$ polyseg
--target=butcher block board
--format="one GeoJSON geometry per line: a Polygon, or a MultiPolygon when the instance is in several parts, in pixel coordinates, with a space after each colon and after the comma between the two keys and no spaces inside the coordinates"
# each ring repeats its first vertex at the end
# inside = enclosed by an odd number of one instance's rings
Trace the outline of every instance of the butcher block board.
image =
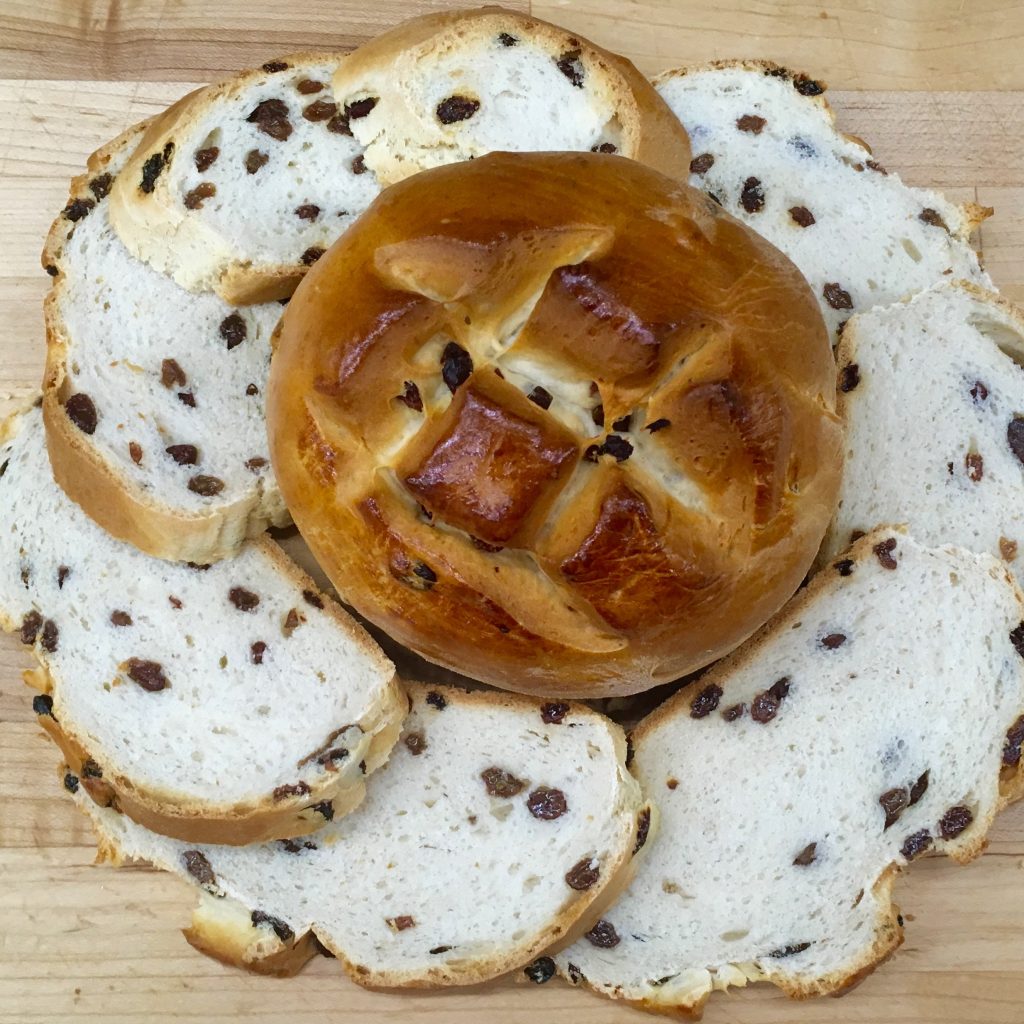
{"type": "MultiPolygon", "coordinates": [[[[318,957],[298,979],[254,978],[204,958],[186,945],[177,931],[187,923],[193,895],[177,880],[143,868],[115,871],[95,865],[92,835],[58,785],[56,753],[35,723],[21,673],[29,663],[12,637],[0,638],[0,1024],[179,1022],[268,1024],[281,1021],[444,1024],[640,1024],[646,1015],[553,982],[541,987],[509,980],[476,989],[436,993],[386,994],[366,992],[348,981],[335,963],[318,957]]],[[[649,73],[683,62],[730,56],[759,56],[791,64],[829,81],[842,128],[868,139],[880,160],[912,183],[942,187],[953,197],[996,207],[980,236],[987,265],[1003,292],[1024,302],[1024,91],[1024,9],[1012,0],[869,0],[816,4],[759,0],[586,0],[579,2],[535,3],[532,11],[623,51],[649,73]]],[[[307,5],[291,0],[166,0],[160,1],[0,0],[0,138],[0,409],[36,388],[43,362],[42,300],[49,284],[37,259],[44,235],[88,153],[129,124],[152,114],[199,82],[293,49],[351,47],[404,17],[445,6],[444,0],[329,0],[307,5]]],[[[907,942],[892,962],[843,999],[793,1003],[767,986],[713,998],[705,1018],[714,1024],[824,1024],[855,1021],[876,1024],[1021,1024],[1024,1016],[1024,805],[1003,815],[982,860],[965,869],[936,858],[920,861],[896,889],[907,923],[907,942]]]]}

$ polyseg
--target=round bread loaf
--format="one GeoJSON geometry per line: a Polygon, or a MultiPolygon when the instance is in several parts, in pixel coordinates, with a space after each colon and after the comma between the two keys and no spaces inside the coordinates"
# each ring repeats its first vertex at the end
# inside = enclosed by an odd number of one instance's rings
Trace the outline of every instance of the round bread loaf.
{"type": "Polygon", "coordinates": [[[701,193],[617,155],[497,154],[423,173],[391,186],[319,261],[296,292],[279,327],[268,400],[272,460],[282,491],[303,535],[345,601],[390,634],[434,662],[501,687],[549,695],[599,696],[637,692],[706,665],[743,641],[793,594],[810,565],[834,507],[842,459],[841,429],[834,414],[835,366],[823,320],[811,290],[789,260],[701,193]]]}

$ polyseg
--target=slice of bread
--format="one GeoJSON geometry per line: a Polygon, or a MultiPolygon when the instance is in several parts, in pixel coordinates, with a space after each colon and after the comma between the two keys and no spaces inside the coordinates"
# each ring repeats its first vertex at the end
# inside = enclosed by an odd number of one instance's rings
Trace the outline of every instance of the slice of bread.
{"type": "Polygon", "coordinates": [[[334,104],[329,83],[343,56],[336,54],[299,54],[276,60],[185,96],[152,121],[110,193],[110,219],[129,251],[190,290],[215,290],[233,304],[260,302],[288,296],[308,267],[380,190],[362,162],[362,147],[351,135],[346,117],[334,104]]]}
{"type": "Polygon", "coordinates": [[[849,322],[837,351],[839,370],[839,408],[847,429],[846,461],[837,511],[823,544],[822,559],[829,559],[846,546],[854,532],[865,532],[882,523],[906,523],[912,535],[929,544],[950,543],[1003,558],[1024,584],[1024,467],[1024,314],[1005,301],[966,282],[936,286],[907,302],[863,313],[849,322]]]}
{"type": "Polygon", "coordinates": [[[908,187],[873,159],[866,143],[838,132],[821,83],[764,61],[726,61],[665,72],[655,85],[690,133],[693,154],[690,183],[703,189],[787,254],[810,282],[834,335],[851,314],[894,301],[934,284],[949,275],[991,285],[967,241],[970,233],[991,211],[972,204],[960,208],[934,191],[908,187]]]}
{"type": "Polygon", "coordinates": [[[132,256],[109,227],[107,195],[146,126],[140,124],[92,155],[86,173],[73,181],[68,203],[53,225],[42,258],[55,283],[45,303],[48,345],[44,387],[44,415],[53,470],[62,488],[111,534],[159,557],[206,563],[234,554],[247,537],[290,521],[270,467],[263,401],[270,364],[270,336],[282,310],[276,302],[235,310],[213,294],[192,294],[132,256]]]}
{"type": "Polygon", "coordinates": [[[902,941],[903,921],[891,899],[894,880],[909,862],[927,850],[965,862],[981,852],[995,812],[1021,793],[1020,757],[1024,726],[1024,600],[1006,569],[993,558],[953,548],[928,549],[897,531],[873,532],[817,578],[760,635],[658,709],[633,733],[634,771],[661,811],[661,826],[623,899],[606,912],[603,923],[556,959],[568,980],[656,1011],[697,1015],[712,991],[767,980],[796,997],[839,992],[861,978],[892,953],[902,941]]]}
{"type": "Polygon", "coordinates": [[[19,632],[43,665],[32,677],[45,692],[35,704],[42,724],[58,738],[92,797],[113,804],[155,830],[187,839],[238,843],[303,834],[346,812],[363,797],[363,775],[379,765],[396,739],[406,707],[391,664],[362,630],[266,539],[247,544],[235,559],[207,567],[161,562],[109,537],[63,494],[50,475],[39,408],[8,420],[0,435],[0,623],[19,632]]]}
{"type": "Polygon", "coordinates": [[[368,42],[340,64],[333,83],[336,102],[351,114],[351,132],[365,147],[364,161],[382,185],[389,185],[420,170],[500,151],[594,151],[615,153],[643,162],[677,179],[685,178],[690,158],[689,144],[674,115],[643,75],[631,63],[558,26],[510,10],[490,7],[432,14],[407,21],[368,42]]]}
{"type": "Polygon", "coordinates": [[[580,926],[622,882],[649,833],[650,809],[625,766],[626,741],[620,728],[586,706],[499,693],[410,684],[411,711],[391,761],[368,781],[366,801],[357,811],[302,841],[243,847],[195,846],[158,836],[112,810],[79,799],[95,824],[103,853],[113,860],[142,859],[174,873],[207,891],[188,936],[195,946],[226,961],[274,973],[291,973],[314,949],[310,933],[337,957],[356,982],[371,987],[426,987],[477,983],[521,966],[580,926]]]}

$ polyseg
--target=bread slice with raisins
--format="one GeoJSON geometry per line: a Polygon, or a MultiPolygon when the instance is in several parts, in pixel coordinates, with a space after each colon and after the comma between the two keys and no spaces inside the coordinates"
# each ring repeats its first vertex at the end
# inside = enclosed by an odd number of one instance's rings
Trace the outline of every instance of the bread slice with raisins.
{"type": "Polygon", "coordinates": [[[837,511],[824,540],[822,559],[832,558],[855,534],[889,522],[905,523],[916,538],[931,544],[951,543],[1002,557],[1024,586],[1024,419],[1024,313],[996,295],[965,282],[939,285],[905,302],[857,315],[846,327],[836,354],[839,366],[839,410],[846,424],[846,460],[837,511]]]}
{"type": "Polygon", "coordinates": [[[270,336],[282,309],[276,302],[235,310],[214,294],[192,294],[130,254],[109,226],[109,192],[146,127],[138,125],[92,155],[86,173],[74,180],[68,202],[50,230],[42,262],[55,281],[46,302],[47,348],[43,407],[53,470],[63,489],[109,532],[154,556],[205,563],[234,554],[247,537],[290,521],[270,467],[263,402],[270,365],[270,336]]]}
{"type": "Polygon", "coordinates": [[[958,207],[933,190],[910,187],[872,158],[866,143],[837,131],[820,82],[765,61],[722,61],[665,72],[656,79],[655,86],[689,131],[693,153],[690,183],[704,190],[788,255],[809,280],[835,338],[842,324],[855,313],[902,298],[951,276],[991,285],[968,242],[969,234],[991,211],[973,204],[958,207]]]}
{"type": "Polygon", "coordinates": [[[110,222],[131,253],[193,292],[214,290],[233,305],[262,302],[289,296],[305,271],[380,190],[362,161],[362,149],[331,96],[330,81],[343,57],[339,54],[299,54],[271,61],[183,97],[150,123],[123,171],[110,189],[110,222]]]}
{"type": "Polygon", "coordinates": [[[406,21],[365,44],[339,65],[333,81],[335,100],[350,116],[351,131],[365,148],[364,161],[384,187],[423,169],[502,151],[594,151],[619,154],[642,162],[675,178],[684,178],[691,157],[685,131],[645,77],[629,62],[560,27],[514,11],[487,6],[471,10],[438,12],[406,21]]]}
{"type": "Polygon", "coordinates": [[[196,840],[238,843],[307,833],[356,806],[364,793],[364,775],[379,766],[395,741],[406,707],[391,664],[352,618],[319,592],[268,538],[246,544],[234,559],[207,566],[162,562],[110,537],[66,497],[50,476],[40,411],[35,408],[5,423],[0,437],[0,626],[19,632],[43,666],[31,678],[45,691],[35,703],[43,725],[59,742],[91,795],[161,832],[196,840]]]}
{"type": "Polygon", "coordinates": [[[252,969],[291,974],[314,949],[310,934],[334,954],[357,983],[372,987],[429,987],[478,983],[527,964],[546,948],[590,923],[588,918],[624,882],[634,856],[650,835],[651,811],[625,765],[626,745],[621,728],[585,706],[500,693],[410,684],[410,715],[390,761],[367,782],[367,798],[358,810],[301,841],[239,847],[192,845],[158,836],[113,810],[78,797],[97,829],[102,853],[112,861],[145,860],[206,890],[188,939],[205,952],[252,969]]]}
{"type": "Polygon", "coordinates": [[[966,862],[980,853],[997,810],[1022,794],[1020,759],[1024,725],[1024,599],[1005,567],[992,558],[950,547],[928,548],[897,531],[881,530],[867,536],[821,574],[757,637],[655,711],[633,733],[635,775],[660,808],[661,824],[629,888],[589,935],[556,957],[566,979],[654,1011],[698,1015],[711,992],[765,980],[798,997],[840,992],[871,971],[901,945],[904,925],[892,900],[893,882],[910,861],[928,851],[966,862]]]}

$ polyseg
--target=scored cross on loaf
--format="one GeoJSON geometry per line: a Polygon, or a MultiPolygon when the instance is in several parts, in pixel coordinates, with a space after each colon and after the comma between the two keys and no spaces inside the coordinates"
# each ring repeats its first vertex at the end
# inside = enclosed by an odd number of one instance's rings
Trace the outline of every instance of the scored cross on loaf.
{"type": "Polygon", "coordinates": [[[272,458],[283,493],[308,542],[346,601],[401,641],[438,663],[510,689],[592,696],[642,690],[705,664],[742,641],[795,590],[815,553],[835,496],[841,440],[834,414],[834,362],[813,296],[790,261],[698,193],[620,157],[578,154],[496,155],[455,167],[438,168],[391,187],[322,260],[297,292],[281,324],[268,401],[272,458]]]}

